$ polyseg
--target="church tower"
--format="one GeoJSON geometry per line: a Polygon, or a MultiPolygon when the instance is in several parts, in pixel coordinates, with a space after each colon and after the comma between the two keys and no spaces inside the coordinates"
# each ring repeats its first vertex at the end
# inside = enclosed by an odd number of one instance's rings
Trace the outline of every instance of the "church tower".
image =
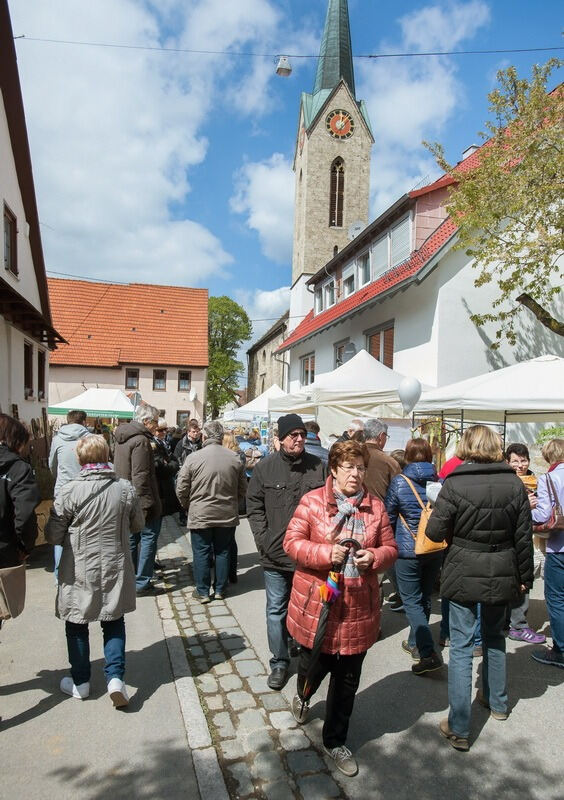
{"type": "Polygon", "coordinates": [[[368,225],[371,146],[374,142],[365,102],[356,100],[352,51],[347,0],[329,0],[313,93],[302,93],[297,137],[293,168],[295,172],[295,192],[290,329],[294,328],[312,307],[312,297],[304,283],[347,244],[355,227],[360,228],[368,225]]]}

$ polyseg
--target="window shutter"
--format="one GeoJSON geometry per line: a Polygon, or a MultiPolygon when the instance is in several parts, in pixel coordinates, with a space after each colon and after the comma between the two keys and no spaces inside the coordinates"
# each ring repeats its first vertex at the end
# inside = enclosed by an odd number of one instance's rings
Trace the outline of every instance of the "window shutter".
{"type": "Polygon", "coordinates": [[[392,267],[402,262],[408,258],[410,254],[410,221],[408,217],[391,229],[391,265],[392,267]]]}
{"type": "Polygon", "coordinates": [[[369,336],[369,352],[372,356],[378,360],[381,360],[380,351],[380,332],[378,332],[369,336]]]}
{"type": "Polygon", "coordinates": [[[373,244],[372,249],[373,279],[375,280],[388,270],[388,241],[387,234],[373,244]]]}
{"type": "Polygon", "coordinates": [[[393,368],[394,342],[394,328],[392,327],[388,328],[383,331],[383,364],[391,369],[393,368]]]}

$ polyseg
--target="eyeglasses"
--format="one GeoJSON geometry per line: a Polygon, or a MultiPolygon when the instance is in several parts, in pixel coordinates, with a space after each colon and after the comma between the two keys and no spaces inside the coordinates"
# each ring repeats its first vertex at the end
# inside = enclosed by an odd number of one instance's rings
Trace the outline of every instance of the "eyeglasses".
{"type": "Polygon", "coordinates": [[[337,466],[347,473],[353,473],[355,469],[360,474],[366,473],[366,468],[364,465],[358,466],[360,465],[352,465],[343,464],[337,466]]]}
{"type": "Polygon", "coordinates": [[[304,439],[304,441],[307,437],[307,434],[303,431],[299,430],[301,431],[294,431],[287,434],[291,439],[295,440],[299,438],[304,439]]]}

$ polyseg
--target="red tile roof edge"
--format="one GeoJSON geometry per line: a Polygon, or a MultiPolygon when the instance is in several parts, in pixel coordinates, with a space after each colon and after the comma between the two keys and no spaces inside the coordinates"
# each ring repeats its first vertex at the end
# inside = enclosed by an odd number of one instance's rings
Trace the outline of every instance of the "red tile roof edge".
{"type": "Polygon", "coordinates": [[[457,227],[449,216],[441,224],[427,239],[418,250],[413,252],[408,259],[390,270],[375,281],[320,314],[316,315],[311,310],[307,315],[275,352],[283,352],[303,340],[340,320],[350,312],[358,310],[364,305],[391,289],[414,277],[457,232],[457,227]]]}

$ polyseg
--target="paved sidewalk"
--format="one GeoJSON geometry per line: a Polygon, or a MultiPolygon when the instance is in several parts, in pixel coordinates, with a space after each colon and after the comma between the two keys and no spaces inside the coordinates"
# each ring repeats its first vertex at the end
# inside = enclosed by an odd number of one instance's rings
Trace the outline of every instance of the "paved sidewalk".
{"type": "MultiPolygon", "coordinates": [[[[272,692],[266,685],[268,659],[262,574],[246,519],[237,530],[240,581],[231,588],[227,601],[215,601],[205,606],[192,599],[191,552],[186,533],[168,516],[162,526],[159,555],[165,566],[166,595],[140,599],[136,613],[127,615],[127,682],[133,696],[128,712],[115,712],[105,691],[100,626],[91,625],[93,670],[92,697],[83,703],[60,694],[58,684],[67,669],[63,624],[53,614],[54,591],[49,548],[39,548],[28,572],[28,600],[24,615],[0,630],[0,731],[3,747],[2,796],[13,798],[154,798],[206,800],[324,800],[329,797],[344,800],[430,800],[480,797],[504,800],[518,796],[540,800],[560,800],[564,778],[562,709],[564,705],[564,671],[534,663],[530,658],[531,647],[508,641],[508,665],[511,717],[504,723],[496,722],[474,703],[470,753],[456,753],[438,733],[437,726],[447,709],[447,668],[425,678],[412,676],[410,657],[401,650],[406,616],[383,609],[383,638],[368,652],[347,742],[359,760],[360,772],[355,778],[346,778],[323,756],[321,738],[326,681],[312,700],[311,721],[301,728],[292,718],[289,704],[296,688],[293,674],[283,692],[272,692]]],[[[533,626],[547,628],[541,580],[532,593],[530,616],[533,626]]],[[[431,617],[433,632],[438,633],[438,614],[431,617]]],[[[475,678],[481,667],[476,659],[475,678]]]]}
{"type": "MultiPolygon", "coordinates": [[[[200,795],[162,628],[154,598],[140,598],[135,613],[126,615],[127,655],[125,676],[132,701],[126,711],[115,710],[107,694],[103,672],[103,652],[100,625],[90,625],[92,667],[91,696],[84,702],[60,693],[59,680],[69,673],[63,624],[54,614],[55,589],[52,568],[52,548],[43,545],[34,552],[27,573],[27,598],[25,612],[16,620],[5,623],[0,631],[0,739],[2,743],[2,771],[0,796],[13,800],[78,800],[156,798],[171,800],[199,799],[200,795]]],[[[178,630],[169,643],[182,645],[178,630]]]]}
{"type": "MultiPolygon", "coordinates": [[[[213,782],[213,770],[222,770],[208,799],[223,798],[222,774],[230,798],[266,798],[270,800],[323,800],[327,798],[393,800],[481,797],[513,798],[517,795],[540,800],[556,800],[562,796],[564,767],[561,756],[563,742],[564,670],[538,665],[530,659],[531,647],[508,641],[508,665],[511,716],[504,724],[490,719],[487,712],[474,704],[470,753],[456,753],[438,733],[438,723],[447,713],[447,668],[425,678],[412,675],[410,657],[400,648],[406,625],[405,616],[383,609],[383,639],[368,652],[347,742],[360,762],[359,776],[350,779],[338,772],[322,753],[321,730],[327,681],[322,686],[312,702],[311,721],[301,728],[292,718],[289,704],[295,691],[295,675],[282,693],[269,690],[266,682],[268,661],[262,576],[247,521],[243,520],[238,530],[240,581],[231,588],[227,601],[216,601],[204,606],[191,598],[192,586],[171,593],[172,607],[164,597],[160,614],[173,617],[182,632],[193,679],[198,692],[212,745],[204,744],[200,752],[217,752],[217,761],[208,757],[209,780],[213,782]]],[[[169,558],[179,557],[179,547],[190,559],[188,539],[170,518],[164,532],[169,558]]],[[[530,617],[534,626],[547,628],[542,581],[537,582],[532,595],[530,617]]],[[[438,614],[432,616],[433,631],[438,634],[438,614]]],[[[476,658],[475,678],[482,666],[476,658]]]]}

